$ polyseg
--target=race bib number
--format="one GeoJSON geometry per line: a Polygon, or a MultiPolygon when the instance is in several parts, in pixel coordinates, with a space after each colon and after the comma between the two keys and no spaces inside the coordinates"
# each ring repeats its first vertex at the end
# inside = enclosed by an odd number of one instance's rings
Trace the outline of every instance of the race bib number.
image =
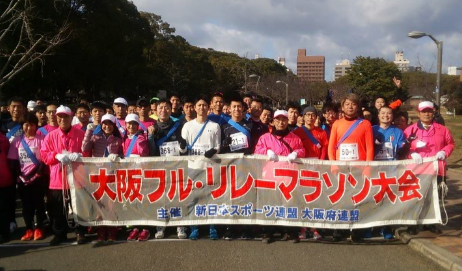
{"type": "Polygon", "coordinates": [[[208,144],[195,144],[192,148],[190,152],[190,155],[204,155],[206,151],[210,149],[210,145],[208,144]]]}
{"type": "Polygon", "coordinates": [[[347,161],[354,161],[359,159],[358,150],[358,144],[356,143],[353,143],[349,144],[341,144],[339,149],[340,151],[340,159],[338,160],[347,161]]]}
{"type": "MultiPolygon", "coordinates": [[[[21,165],[33,163],[24,148],[18,148],[19,160],[21,165]]],[[[30,147],[32,153],[36,155],[35,156],[40,162],[40,153],[37,147],[30,147]]]]}
{"type": "Polygon", "coordinates": [[[180,149],[178,141],[174,141],[170,142],[164,142],[160,147],[159,145],[160,151],[160,155],[163,156],[178,156],[180,155],[179,150],[180,149]]]}
{"type": "Polygon", "coordinates": [[[230,147],[230,150],[233,151],[249,147],[247,135],[246,137],[242,132],[238,132],[240,133],[233,134],[230,136],[232,140],[230,147]]]}
{"type": "Polygon", "coordinates": [[[375,158],[375,160],[388,160],[393,159],[393,149],[392,142],[385,142],[382,146],[382,147],[376,155],[375,158]]]}

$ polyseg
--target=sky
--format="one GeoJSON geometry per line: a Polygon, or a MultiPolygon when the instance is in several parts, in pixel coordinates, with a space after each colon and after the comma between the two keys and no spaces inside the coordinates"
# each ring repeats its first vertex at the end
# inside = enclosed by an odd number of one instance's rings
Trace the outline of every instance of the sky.
{"type": "Polygon", "coordinates": [[[133,0],[139,11],[151,12],[161,16],[163,20],[176,29],[176,34],[182,36],[191,44],[195,46],[233,53],[253,59],[257,53],[260,57],[276,59],[283,56],[286,60],[286,66],[296,73],[297,49],[307,49],[307,55],[324,55],[326,60],[326,81],[333,81],[333,67],[343,59],[353,60],[358,56],[380,57],[390,61],[394,60],[396,51],[402,50],[406,59],[410,60],[412,66],[421,66],[425,72],[436,72],[437,46],[429,37],[413,39],[407,37],[407,33],[416,30],[424,32],[443,42],[443,73],[447,73],[449,66],[462,67],[462,1],[458,0],[288,0],[281,1],[272,0],[133,0]]]}

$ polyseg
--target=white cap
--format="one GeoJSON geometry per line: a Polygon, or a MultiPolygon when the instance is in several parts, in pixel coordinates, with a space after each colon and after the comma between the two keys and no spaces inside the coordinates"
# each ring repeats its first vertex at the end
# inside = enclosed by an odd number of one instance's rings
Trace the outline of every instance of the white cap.
{"type": "Polygon", "coordinates": [[[114,104],[125,104],[123,105],[128,106],[128,103],[124,98],[120,97],[118,98],[116,98],[113,103],[114,104]]]}
{"type": "Polygon", "coordinates": [[[29,109],[34,109],[36,106],[36,102],[31,100],[31,101],[28,102],[27,107],[29,109]]]}
{"type": "Polygon", "coordinates": [[[101,120],[101,123],[105,121],[105,120],[109,120],[115,124],[116,122],[116,117],[114,115],[110,114],[107,114],[103,115],[103,116],[101,120]]]}
{"type": "Polygon", "coordinates": [[[71,116],[73,115],[72,111],[69,107],[61,105],[57,108],[56,114],[58,115],[61,114],[65,114],[71,116]]]}
{"type": "Polygon", "coordinates": [[[283,116],[287,118],[288,118],[288,112],[285,110],[276,110],[274,114],[274,118],[277,118],[279,116],[283,116]]]}
{"type": "Polygon", "coordinates": [[[126,124],[127,123],[133,121],[137,122],[138,124],[140,123],[139,118],[139,116],[135,114],[128,114],[125,119],[126,124]]]}
{"type": "Polygon", "coordinates": [[[434,106],[432,102],[428,101],[423,101],[425,102],[420,102],[418,106],[418,111],[421,111],[428,108],[433,109],[434,109],[434,106]]]}

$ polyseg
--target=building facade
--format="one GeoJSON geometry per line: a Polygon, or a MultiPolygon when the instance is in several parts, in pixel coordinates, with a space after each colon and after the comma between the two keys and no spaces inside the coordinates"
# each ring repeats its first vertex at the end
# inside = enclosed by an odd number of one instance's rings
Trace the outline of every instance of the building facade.
{"type": "Polygon", "coordinates": [[[310,82],[325,81],[325,56],[306,56],[306,49],[298,49],[297,62],[297,76],[300,80],[310,82]]]}
{"type": "Polygon", "coordinates": [[[334,81],[339,78],[346,75],[349,70],[351,69],[351,65],[349,60],[347,59],[345,59],[340,62],[341,63],[336,63],[335,67],[334,68],[334,81]]]}
{"type": "Polygon", "coordinates": [[[409,70],[410,62],[409,60],[404,58],[404,52],[402,51],[397,51],[395,54],[395,60],[394,62],[395,64],[401,72],[408,72],[409,70]]]}

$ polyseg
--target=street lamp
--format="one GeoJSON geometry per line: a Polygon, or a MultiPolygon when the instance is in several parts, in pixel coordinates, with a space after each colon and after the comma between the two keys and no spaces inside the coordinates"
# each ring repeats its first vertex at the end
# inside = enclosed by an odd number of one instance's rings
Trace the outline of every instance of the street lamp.
{"type": "Polygon", "coordinates": [[[287,83],[283,81],[279,80],[275,82],[278,84],[282,83],[286,85],[286,105],[288,105],[288,83],[287,83]]]}
{"type": "Polygon", "coordinates": [[[427,36],[433,40],[436,43],[438,52],[437,65],[437,77],[436,96],[436,103],[438,107],[438,111],[439,113],[440,105],[440,97],[441,85],[442,65],[442,58],[443,42],[438,40],[431,35],[420,31],[413,31],[407,34],[407,36],[411,38],[417,39],[422,37],[427,36]]]}
{"type": "Polygon", "coordinates": [[[256,85],[256,91],[258,94],[258,88],[260,77],[260,76],[256,74],[253,74],[249,75],[249,78],[253,78],[258,77],[256,85]]]}

